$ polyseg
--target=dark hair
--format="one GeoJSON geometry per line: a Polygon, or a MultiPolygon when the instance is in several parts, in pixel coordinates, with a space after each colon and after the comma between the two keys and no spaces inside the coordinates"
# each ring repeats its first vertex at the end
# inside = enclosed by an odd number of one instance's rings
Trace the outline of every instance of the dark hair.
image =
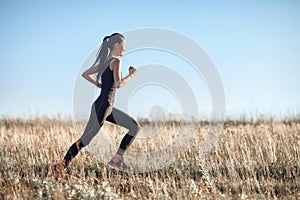
{"type": "Polygon", "coordinates": [[[112,35],[104,37],[101,45],[97,53],[97,56],[95,61],[93,65],[91,66],[93,67],[97,65],[98,69],[97,70],[98,72],[96,78],[98,82],[102,74],[107,66],[103,66],[111,50],[112,50],[115,43],[119,43],[119,44],[123,41],[125,37],[122,34],[118,33],[113,33],[112,35]]]}

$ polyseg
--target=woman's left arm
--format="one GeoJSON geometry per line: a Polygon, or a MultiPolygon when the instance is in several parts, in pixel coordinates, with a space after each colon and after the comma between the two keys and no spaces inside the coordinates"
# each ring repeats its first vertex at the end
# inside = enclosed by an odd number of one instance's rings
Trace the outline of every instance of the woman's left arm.
{"type": "Polygon", "coordinates": [[[102,84],[98,82],[98,81],[91,77],[91,75],[92,75],[98,72],[98,67],[96,66],[94,67],[92,67],[83,72],[82,77],[84,78],[95,85],[100,88],[102,87],[102,84]]]}

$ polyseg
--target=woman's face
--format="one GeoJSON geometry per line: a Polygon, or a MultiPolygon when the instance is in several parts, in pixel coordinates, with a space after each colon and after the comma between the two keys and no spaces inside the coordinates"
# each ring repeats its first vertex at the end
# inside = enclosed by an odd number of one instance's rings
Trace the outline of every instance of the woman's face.
{"type": "Polygon", "coordinates": [[[123,56],[124,51],[126,51],[126,43],[125,39],[120,43],[116,43],[115,49],[116,49],[117,56],[123,56]]]}

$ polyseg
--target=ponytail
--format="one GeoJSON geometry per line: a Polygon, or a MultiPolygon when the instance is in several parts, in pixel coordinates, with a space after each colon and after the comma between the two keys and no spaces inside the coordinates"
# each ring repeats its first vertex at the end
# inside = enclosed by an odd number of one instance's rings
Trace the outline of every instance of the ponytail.
{"type": "Polygon", "coordinates": [[[95,62],[94,62],[92,66],[93,68],[96,64],[97,62],[98,64],[99,65],[102,60],[103,62],[103,57],[107,57],[108,53],[108,41],[107,41],[109,37],[110,36],[106,36],[103,40],[103,41],[97,53],[95,62]]]}
{"type": "Polygon", "coordinates": [[[100,78],[106,68],[104,65],[105,61],[107,61],[108,56],[113,47],[114,44],[117,43],[121,43],[124,37],[123,35],[118,33],[114,33],[113,35],[107,36],[104,37],[101,45],[97,53],[96,59],[92,66],[90,67],[94,67],[97,66],[97,72],[96,79],[98,82],[100,78]]]}

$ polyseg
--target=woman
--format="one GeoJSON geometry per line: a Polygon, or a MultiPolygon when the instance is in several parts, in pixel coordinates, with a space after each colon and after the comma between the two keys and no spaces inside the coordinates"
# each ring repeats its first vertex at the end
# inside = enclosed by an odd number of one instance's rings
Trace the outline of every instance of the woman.
{"type": "Polygon", "coordinates": [[[87,80],[101,89],[101,93],[100,95],[93,104],[90,117],[82,136],[70,147],[62,161],[56,164],[51,167],[52,174],[56,175],[63,172],[64,168],[66,168],[70,162],[78,153],[81,149],[89,144],[92,139],[99,131],[105,120],[112,123],[122,126],[128,129],[127,133],[123,138],[117,152],[111,159],[108,164],[113,167],[126,171],[130,170],[124,162],[123,156],[126,150],[133,141],[139,130],[139,125],[135,120],[125,113],[119,110],[113,106],[116,89],[124,86],[132,78],[137,74],[137,70],[131,66],[129,68],[129,73],[126,77],[122,78],[121,73],[121,61],[117,58],[121,56],[126,49],[125,48],[126,41],[124,36],[118,33],[113,34],[105,37],[101,46],[98,52],[96,60],[90,69],[87,70],[81,75],[87,80]],[[96,79],[90,76],[97,73],[96,79]],[[101,76],[101,84],[99,81],[101,76]]]}

